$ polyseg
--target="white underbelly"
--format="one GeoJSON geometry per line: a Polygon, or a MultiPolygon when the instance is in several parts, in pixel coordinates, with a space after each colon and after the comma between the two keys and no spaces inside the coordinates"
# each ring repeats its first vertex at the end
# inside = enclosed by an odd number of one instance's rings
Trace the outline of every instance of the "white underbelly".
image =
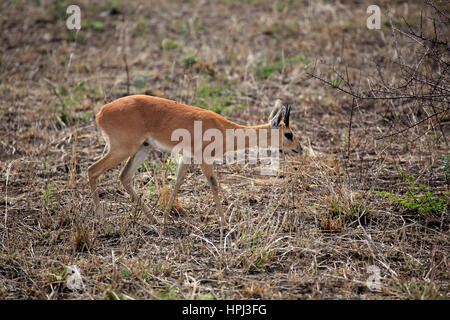
{"type": "Polygon", "coordinates": [[[154,148],[160,151],[169,153],[172,151],[173,147],[169,145],[164,144],[155,139],[151,137],[147,137],[147,142],[154,148]]]}

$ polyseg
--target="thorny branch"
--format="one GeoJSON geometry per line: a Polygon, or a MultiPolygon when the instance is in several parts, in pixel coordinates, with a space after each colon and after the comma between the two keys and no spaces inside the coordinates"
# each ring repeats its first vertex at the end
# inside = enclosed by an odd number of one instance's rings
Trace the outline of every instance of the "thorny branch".
{"type": "MultiPolygon", "coordinates": [[[[331,77],[325,78],[316,73],[316,64],[312,72],[306,73],[313,78],[354,98],[350,116],[349,125],[353,122],[354,109],[359,107],[358,101],[368,100],[377,101],[395,101],[416,107],[416,113],[404,115],[415,120],[403,128],[374,139],[379,140],[401,134],[430,120],[435,120],[429,124],[438,127],[442,138],[448,148],[449,145],[442,121],[450,111],[450,79],[448,71],[449,67],[450,45],[448,38],[450,26],[450,17],[445,8],[441,9],[432,1],[428,1],[424,4],[432,11],[431,15],[423,17],[425,13],[421,12],[420,24],[417,30],[403,18],[403,22],[408,30],[402,30],[400,26],[395,26],[390,15],[389,18],[396,55],[396,59],[389,59],[384,68],[388,68],[388,63],[399,68],[398,77],[390,83],[385,77],[380,63],[375,59],[378,76],[375,80],[367,78],[368,88],[352,85],[345,66],[345,75],[340,73],[335,67],[330,68],[336,77],[333,81],[331,77]],[[426,22],[433,25],[426,28],[426,22]],[[400,77],[401,84],[397,85],[400,77]],[[416,119],[422,115],[422,119],[416,119]]],[[[350,150],[347,150],[347,158],[350,154],[350,150]]],[[[352,131],[349,127],[349,136],[352,131]]]]}

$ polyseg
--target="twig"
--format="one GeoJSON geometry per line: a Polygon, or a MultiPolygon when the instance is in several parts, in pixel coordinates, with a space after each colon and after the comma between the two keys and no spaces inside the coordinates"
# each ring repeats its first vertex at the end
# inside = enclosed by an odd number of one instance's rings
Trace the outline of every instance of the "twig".
{"type": "Polygon", "coordinates": [[[351,139],[351,133],[353,117],[355,105],[355,98],[353,98],[352,105],[349,122],[348,127],[348,134],[347,151],[347,163],[350,159],[350,155],[351,139]]]}
{"type": "Polygon", "coordinates": [[[408,127],[398,131],[391,134],[379,137],[376,137],[375,140],[379,140],[394,136],[395,135],[402,133],[422,123],[431,118],[447,111],[450,110],[450,107],[447,107],[447,108],[443,110],[432,114],[408,127]]]}
{"type": "Polygon", "coordinates": [[[130,93],[130,83],[129,70],[127,60],[127,56],[125,50],[123,50],[123,60],[125,65],[125,69],[127,77],[127,95],[131,94],[130,93]]]}
{"type": "Polygon", "coordinates": [[[127,78],[127,95],[130,95],[130,82],[129,69],[127,59],[127,54],[126,54],[128,43],[127,45],[127,41],[126,26],[125,15],[122,15],[122,42],[123,40],[122,47],[122,58],[125,65],[125,69],[127,78]]]}
{"type": "Polygon", "coordinates": [[[439,94],[435,95],[431,94],[417,95],[409,95],[387,96],[365,96],[359,95],[334,84],[330,82],[311,73],[306,73],[310,76],[321,81],[338,90],[350,95],[355,98],[363,100],[386,100],[409,99],[417,99],[430,100],[439,102],[443,102],[448,103],[444,100],[433,100],[433,98],[448,97],[448,95],[444,94],[439,94]]]}

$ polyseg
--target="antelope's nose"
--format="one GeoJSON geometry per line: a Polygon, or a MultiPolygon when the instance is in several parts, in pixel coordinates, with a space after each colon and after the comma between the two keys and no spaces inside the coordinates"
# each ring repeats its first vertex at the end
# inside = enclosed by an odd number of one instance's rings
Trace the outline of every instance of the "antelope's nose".
{"type": "Polygon", "coordinates": [[[291,149],[292,153],[297,154],[302,153],[303,149],[301,145],[299,144],[297,149],[291,149]]]}

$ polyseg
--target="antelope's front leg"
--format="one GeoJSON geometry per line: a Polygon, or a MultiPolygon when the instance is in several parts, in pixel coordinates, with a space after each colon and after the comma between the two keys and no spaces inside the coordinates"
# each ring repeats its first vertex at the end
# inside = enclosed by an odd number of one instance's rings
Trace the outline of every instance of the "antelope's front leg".
{"type": "Polygon", "coordinates": [[[219,191],[220,187],[214,171],[213,165],[209,165],[204,163],[200,165],[202,172],[205,176],[211,188],[216,206],[220,219],[220,239],[221,245],[223,242],[223,228],[226,223],[225,218],[225,213],[220,200],[219,195],[219,191]]]}

